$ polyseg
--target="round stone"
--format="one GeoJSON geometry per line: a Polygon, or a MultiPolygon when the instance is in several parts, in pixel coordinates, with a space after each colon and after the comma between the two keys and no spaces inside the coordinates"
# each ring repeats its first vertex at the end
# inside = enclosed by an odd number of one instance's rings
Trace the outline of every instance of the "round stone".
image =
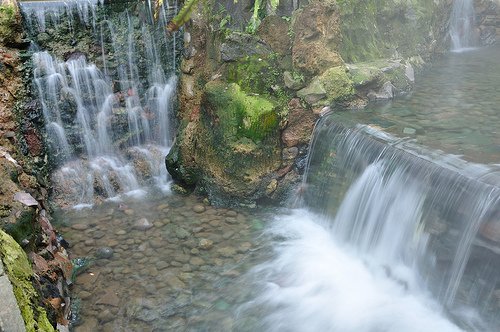
{"type": "Polygon", "coordinates": [[[88,226],[87,224],[78,223],[80,224],[75,224],[71,226],[72,229],[77,230],[85,230],[89,227],[88,226]]]}
{"type": "Polygon", "coordinates": [[[199,242],[199,248],[203,249],[204,250],[208,250],[212,248],[213,246],[213,241],[210,240],[205,238],[201,238],[199,242]]]}
{"type": "Polygon", "coordinates": [[[134,223],[133,228],[139,230],[144,231],[149,229],[153,227],[153,224],[150,222],[145,218],[141,218],[134,223]]]}
{"type": "Polygon", "coordinates": [[[204,205],[198,204],[197,204],[193,206],[192,209],[195,213],[201,213],[205,212],[206,209],[204,205]]]}
{"type": "Polygon", "coordinates": [[[110,247],[100,247],[102,248],[98,248],[96,252],[96,257],[102,259],[110,259],[113,255],[114,252],[112,248],[110,247]]]}

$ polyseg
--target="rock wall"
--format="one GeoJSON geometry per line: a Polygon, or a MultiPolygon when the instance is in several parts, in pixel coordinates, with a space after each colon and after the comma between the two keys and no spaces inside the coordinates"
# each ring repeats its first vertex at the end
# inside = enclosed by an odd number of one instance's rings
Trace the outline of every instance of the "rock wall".
{"type": "Polygon", "coordinates": [[[277,8],[272,9],[269,3],[258,11],[259,26],[254,30],[252,25],[253,1],[225,1],[211,0],[199,5],[186,28],[184,57],[181,70],[178,119],[180,126],[175,144],[166,160],[167,169],[179,183],[205,194],[214,204],[252,205],[256,202],[282,202],[297,182],[304,169],[308,145],[316,118],[323,112],[333,109],[358,108],[373,100],[389,99],[408,92],[413,86],[415,75],[425,62],[449,49],[448,23],[451,1],[418,0],[294,1],[281,0],[277,8]]]}
{"type": "Polygon", "coordinates": [[[474,0],[475,15],[476,13],[475,21],[479,42],[482,46],[495,44],[500,42],[500,0],[474,0]]]}
{"type": "Polygon", "coordinates": [[[47,205],[47,160],[41,132],[40,114],[34,104],[27,102],[29,91],[24,87],[31,76],[30,70],[25,60],[29,58],[26,49],[29,44],[24,38],[20,12],[16,0],[4,0],[0,5],[0,171],[0,258],[3,262],[5,273],[11,282],[27,331],[53,331],[57,323],[67,326],[65,304],[69,306],[66,278],[71,270],[71,264],[56,232],[52,227],[46,213],[47,205]],[[26,252],[31,257],[29,261],[26,252]]]}

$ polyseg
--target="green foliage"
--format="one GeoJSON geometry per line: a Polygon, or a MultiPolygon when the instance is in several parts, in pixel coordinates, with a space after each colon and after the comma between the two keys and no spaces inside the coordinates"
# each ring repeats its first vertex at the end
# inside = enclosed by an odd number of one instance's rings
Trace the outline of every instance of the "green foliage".
{"type": "Polygon", "coordinates": [[[10,39],[14,36],[15,32],[15,27],[17,19],[16,18],[16,10],[14,5],[0,5],[0,43],[10,39]]]}
{"type": "MultiPolygon", "coordinates": [[[[199,1],[200,0],[186,0],[183,6],[176,16],[172,19],[172,21],[168,23],[167,29],[170,31],[175,31],[177,30],[186,23],[188,22],[191,16],[193,10],[195,6],[199,1]]],[[[161,1],[163,0],[158,0],[161,1]]]]}

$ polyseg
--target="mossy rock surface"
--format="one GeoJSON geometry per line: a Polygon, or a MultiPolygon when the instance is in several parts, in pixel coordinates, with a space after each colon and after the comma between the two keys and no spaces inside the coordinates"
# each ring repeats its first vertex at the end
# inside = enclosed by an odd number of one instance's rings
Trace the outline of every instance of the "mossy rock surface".
{"type": "Polygon", "coordinates": [[[443,1],[425,0],[337,0],[341,18],[342,42],[340,52],[344,60],[350,62],[367,61],[399,54],[403,56],[409,56],[424,52],[431,52],[431,50],[426,50],[426,46],[434,39],[440,40],[446,37],[446,7],[443,1]]]}
{"type": "Polygon", "coordinates": [[[253,96],[245,93],[241,89],[238,84],[232,83],[209,82],[205,87],[205,93],[203,103],[214,124],[215,133],[223,139],[229,142],[234,142],[242,138],[248,138],[255,141],[260,141],[273,131],[277,130],[279,121],[278,115],[275,111],[276,105],[268,99],[260,96],[253,96]]]}
{"type": "Polygon", "coordinates": [[[28,332],[35,331],[45,331],[43,332],[56,331],[48,319],[45,310],[38,305],[38,295],[32,283],[34,275],[29,261],[26,254],[16,241],[4,231],[0,230],[0,255],[4,265],[5,270],[13,286],[15,296],[17,301],[28,332]]]}
{"type": "Polygon", "coordinates": [[[21,29],[20,20],[20,15],[19,10],[15,1],[11,0],[4,0],[0,6],[0,44],[15,42],[18,37],[19,37],[21,29]]]}
{"type": "Polygon", "coordinates": [[[347,100],[354,95],[354,84],[350,76],[347,71],[346,67],[342,66],[337,66],[328,69],[321,75],[313,79],[311,83],[306,87],[298,91],[297,95],[311,105],[326,105],[347,100]]]}

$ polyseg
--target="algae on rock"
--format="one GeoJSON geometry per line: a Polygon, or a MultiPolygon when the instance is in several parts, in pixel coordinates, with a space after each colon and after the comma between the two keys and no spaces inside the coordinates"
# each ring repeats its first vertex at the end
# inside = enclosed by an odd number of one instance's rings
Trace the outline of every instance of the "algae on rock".
{"type": "Polygon", "coordinates": [[[28,259],[24,251],[14,239],[6,233],[0,230],[0,255],[5,269],[14,289],[14,293],[17,301],[28,332],[35,331],[51,332],[49,331],[56,331],[49,321],[45,310],[38,305],[39,300],[38,295],[32,283],[32,279],[34,274],[28,259]]]}

